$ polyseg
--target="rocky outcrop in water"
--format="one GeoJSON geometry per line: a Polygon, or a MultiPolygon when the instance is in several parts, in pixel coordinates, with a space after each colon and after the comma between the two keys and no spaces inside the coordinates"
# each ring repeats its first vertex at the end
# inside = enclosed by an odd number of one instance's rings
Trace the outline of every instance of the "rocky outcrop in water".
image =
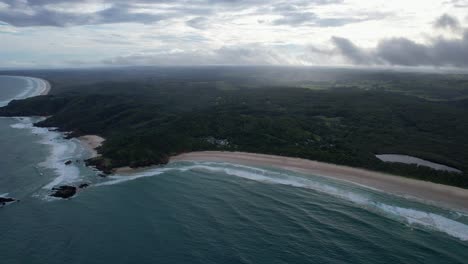
{"type": "Polygon", "coordinates": [[[64,185],[62,186],[52,188],[53,193],[49,196],[65,199],[72,197],[76,194],[77,188],[73,186],[64,185]]]}
{"type": "MultiPolygon", "coordinates": [[[[98,175],[100,176],[109,175],[115,172],[118,167],[125,167],[127,166],[133,169],[147,167],[157,165],[164,165],[168,163],[171,157],[167,155],[163,155],[155,159],[150,159],[141,161],[137,161],[133,162],[130,160],[124,160],[115,164],[113,164],[112,160],[105,158],[101,156],[85,160],[85,164],[89,167],[93,167],[99,171],[104,175],[98,175]]],[[[172,154],[174,155],[180,154],[176,152],[172,154]]]]}
{"type": "Polygon", "coordinates": [[[10,203],[17,201],[16,199],[12,198],[4,197],[0,197],[0,207],[2,207],[10,203]]]}
{"type": "Polygon", "coordinates": [[[58,198],[67,199],[72,197],[76,194],[79,189],[84,189],[90,186],[90,184],[88,183],[83,183],[79,185],[78,186],[78,187],[68,185],[64,185],[52,188],[52,192],[50,195],[50,196],[58,198]]]}

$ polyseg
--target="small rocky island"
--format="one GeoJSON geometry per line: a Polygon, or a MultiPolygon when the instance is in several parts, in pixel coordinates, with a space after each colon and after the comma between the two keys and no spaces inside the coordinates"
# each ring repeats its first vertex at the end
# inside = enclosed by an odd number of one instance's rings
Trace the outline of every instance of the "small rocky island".
{"type": "Polygon", "coordinates": [[[0,197],[0,208],[6,205],[17,201],[16,199],[7,197],[0,197]]]}
{"type": "Polygon", "coordinates": [[[89,187],[89,185],[88,183],[85,183],[81,184],[77,187],[68,185],[64,185],[52,188],[52,192],[50,195],[50,196],[58,198],[67,199],[72,197],[76,194],[79,189],[83,189],[89,187]]]}

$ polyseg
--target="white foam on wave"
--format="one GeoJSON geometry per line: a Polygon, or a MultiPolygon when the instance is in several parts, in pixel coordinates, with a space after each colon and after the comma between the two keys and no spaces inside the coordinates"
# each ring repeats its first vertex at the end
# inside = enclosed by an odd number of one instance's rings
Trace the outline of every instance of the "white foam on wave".
{"type": "Polygon", "coordinates": [[[130,175],[114,175],[106,177],[110,180],[95,185],[95,186],[99,186],[112,185],[121,183],[134,180],[145,177],[150,177],[162,174],[162,173],[175,169],[167,168],[153,168],[155,169],[150,169],[143,172],[137,173],[130,175]]]}
{"type": "Polygon", "coordinates": [[[19,122],[11,125],[12,128],[21,129],[27,129],[31,130],[31,133],[41,136],[39,143],[50,146],[50,154],[45,161],[40,163],[40,166],[53,170],[57,177],[43,187],[45,189],[50,189],[55,186],[77,182],[80,178],[80,172],[78,167],[75,164],[65,165],[66,160],[76,159],[80,155],[86,151],[76,139],[69,140],[65,140],[60,132],[50,131],[48,128],[34,127],[32,118],[26,117],[22,117],[20,118],[16,118],[19,122]]]}
{"type": "Polygon", "coordinates": [[[468,213],[460,212],[453,212],[455,213],[457,217],[468,217],[468,213]]]}
{"type": "MultiPolygon", "coordinates": [[[[34,134],[39,135],[41,139],[39,143],[50,146],[50,154],[45,161],[38,164],[41,166],[52,170],[57,176],[49,183],[42,187],[45,189],[50,189],[58,185],[68,184],[76,182],[80,179],[80,172],[78,167],[73,164],[65,165],[66,161],[78,158],[85,154],[87,150],[83,147],[79,141],[75,139],[69,140],[65,140],[62,133],[50,130],[46,128],[35,127],[33,123],[45,119],[26,117],[16,117],[17,123],[11,125],[12,128],[19,129],[28,129],[34,134]]],[[[27,84],[23,91],[18,94],[13,98],[6,101],[0,102],[0,106],[6,105],[13,100],[18,99],[23,99],[40,95],[44,93],[49,87],[49,83],[46,81],[38,78],[14,76],[7,76],[13,78],[20,78],[26,80],[27,84]]]]}
{"type": "MultiPolygon", "coordinates": [[[[224,174],[264,183],[285,185],[300,188],[309,189],[349,201],[361,207],[409,225],[416,227],[420,227],[441,232],[463,241],[468,241],[468,225],[445,216],[436,213],[428,212],[418,209],[406,208],[377,201],[371,197],[370,192],[366,194],[366,190],[360,186],[359,191],[352,189],[348,190],[332,183],[334,182],[327,178],[313,176],[305,178],[291,175],[286,172],[281,172],[271,171],[264,169],[227,163],[207,162],[192,162],[188,165],[152,169],[129,176],[121,175],[110,176],[110,180],[97,185],[111,185],[146,177],[154,176],[170,171],[194,171],[212,173],[224,174]]],[[[456,215],[460,215],[460,212],[452,212],[456,215]]],[[[352,187],[352,183],[348,186],[352,187]]]]}
{"type": "MultiPolygon", "coordinates": [[[[329,184],[294,176],[286,176],[286,178],[280,178],[272,177],[264,174],[265,170],[261,170],[261,174],[254,172],[222,167],[213,167],[201,165],[191,166],[195,169],[201,169],[215,172],[219,172],[252,180],[274,184],[278,184],[310,189],[344,199],[352,202],[358,205],[386,215],[411,225],[422,226],[437,231],[442,232],[464,241],[468,241],[468,225],[451,219],[441,215],[429,212],[426,212],[414,209],[399,207],[373,201],[364,194],[354,192],[338,188],[329,184]]],[[[284,176],[286,174],[280,174],[284,176]]]]}
{"type": "Polygon", "coordinates": [[[378,203],[376,206],[383,211],[387,213],[398,217],[405,222],[411,225],[421,226],[437,231],[445,233],[451,236],[459,239],[463,241],[468,241],[468,226],[465,224],[437,214],[408,208],[405,208],[378,203]]]}
{"type": "Polygon", "coordinates": [[[369,203],[369,198],[363,195],[347,191],[328,184],[321,181],[299,177],[289,175],[285,173],[281,173],[240,165],[248,170],[225,167],[216,167],[200,164],[191,166],[181,169],[182,170],[201,170],[218,173],[222,173],[247,179],[272,184],[278,184],[301,188],[311,189],[319,192],[328,194],[354,202],[363,205],[369,203]]]}
{"type": "Polygon", "coordinates": [[[0,197],[8,197],[9,193],[2,193],[4,194],[0,194],[0,197]]]}

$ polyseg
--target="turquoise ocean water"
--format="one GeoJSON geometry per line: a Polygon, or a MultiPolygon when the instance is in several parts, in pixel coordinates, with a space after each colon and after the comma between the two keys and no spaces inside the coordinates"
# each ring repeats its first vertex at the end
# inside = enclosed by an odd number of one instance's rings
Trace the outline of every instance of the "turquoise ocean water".
{"type": "MultiPolygon", "coordinates": [[[[312,175],[303,175],[282,170],[215,162],[180,162],[130,175],[115,175],[105,179],[97,177],[95,171],[78,162],[91,154],[75,140],[65,140],[60,133],[32,126],[40,117],[27,118],[0,118],[0,195],[17,198],[22,201],[0,208],[0,263],[219,263],[468,263],[468,216],[462,213],[423,204],[354,185],[312,175]],[[48,195],[51,187],[61,184],[75,184],[89,181],[93,185],[70,200],[51,199],[48,195]],[[62,164],[67,160],[73,160],[75,164],[68,166],[62,164]]],[[[21,98],[37,94],[43,84],[33,79],[0,77],[0,101],[7,103],[12,98],[21,98]]]]}

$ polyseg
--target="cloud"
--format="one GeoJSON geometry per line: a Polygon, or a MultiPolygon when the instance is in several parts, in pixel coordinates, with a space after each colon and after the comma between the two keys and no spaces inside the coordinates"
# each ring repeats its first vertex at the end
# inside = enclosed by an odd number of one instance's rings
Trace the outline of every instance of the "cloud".
{"type": "Polygon", "coordinates": [[[441,16],[435,21],[434,26],[436,28],[445,29],[449,29],[453,31],[457,31],[457,30],[461,29],[461,27],[460,23],[457,18],[454,17],[447,14],[445,14],[441,16]]]}
{"type": "Polygon", "coordinates": [[[15,33],[18,31],[15,28],[5,23],[0,22],[0,34],[3,33],[15,33]]]}
{"type": "Polygon", "coordinates": [[[350,63],[358,65],[395,65],[416,66],[423,65],[468,67],[466,54],[467,38],[464,28],[468,20],[463,20],[467,13],[462,7],[467,6],[468,0],[427,0],[422,13],[419,1],[409,1],[402,10],[400,1],[366,0],[146,0],[0,0],[0,50],[7,50],[8,60],[27,61],[44,61],[43,56],[64,62],[74,60],[92,61],[97,64],[105,59],[105,64],[146,64],[174,65],[213,64],[249,64],[328,65],[350,63]],[[449,13],[433,19],[432,28],[428,26],[428,16],[439,13],[442,6],[449,13]],[[427,37],[435,33],[442,35],[431,39],[427,37]],[[430,30],[422,33],[417,29],[430,30]],[[391,36],[406,36],[401,38],[391,36]]]}
{"type": "Polygon", "coordinates": [[[212,50],[174,50],[151,52],[144,52],[111,58],[101,61],[105,64],[110,65],[297,65],[308,63],[302,59],[302,54],[285,54],[281,49],[259,45],[255,46],[227,46],[212,50]]]}
{"type": "Polygon", "coordinates": [[[291,5],[304,7],[309,6],[334,4],[344,2],[340,0],[315,0],[311,1],[299,0],[292,0],[287,2],[280,0],[201,0],[197,1],[181,0],[135,0],[131,1],[123,0],[83,0],[79,1],[59,0],[0,0],[0,20],[16,27],[47,26],[63,27],[67,26],[124,23],[136,23],[147,24],[169,19],[186,17],[190,19],[188,25],[197,28],[203,27],[201,18],[222,11],[239,11],[271,6],[280,6],[291,5]]]}
{"type": "Polygon", "coordinates": [[[311,12],[287,12],[287,13],[282,16],[284,17],[274,20],[273,23],[275,25],[300,25],[313,23],[316,19],[318,19],[317,15],[311,12]]]}
{"type": "Polygon", "coordinates": [[[458,38],[450,39],[439,37],[431,39],[429,43],[418,43],[412,40],[405,38],[392,38],[381,40],[375,48],[371,49],[364,49],[357,46],[347,39],[334,37],[332,41],[337,51],[351,62],[355,64],[368,65],[384,65],[407,66],[429,66],[440,67],[444,66],[453,67],[468,67],[468,31],[466,31],[458,38]]]}
{"type": "Polygon", "coordinates": [[[374,60],[373,56],[368,52],[358,47],[348,39],[339,37],[332,37],[332,42],[335,46],[338,52],[342,54],[352,62],[352,63],[357,64],[371,64],[375,61],[374,60]]]}
{"type": "Polygon", "coordinates": [[[289,8],[283,8],[281,14],[282,17],[275,20],[273,22],[274,25],[280,25],[299,26],[297,25],[320,27],[340,27],[345,25],[373,20],[383,19],[389,15],[388,13],[380,13],[378,12],[366,14],[357,14],[344,17],[322,17],[312,12],[308,11],[302,11],[298,8],[289,6],[289,8]]]}
{"type": "MultiPolygon", "coordinates": [[[[123,3],[119,4],[114,4],[100,11],[89,13],[85,13],[66,11],[58,11],[46,6],[38,5],[36,1],[34,4],[24,5],[17,3],[9,5],[9,8],[0,10],[0,20],[14,26],[20,27],[41,26],[54,26],[59,27],[79,25],[102,24],[130,22],[139,23],[151,23],[168,18],[170,14],[153,14],[132,12],[132,6],[123,3]]],[[[58,3],[63,1],[58,0],[56,1],[46,1],[58,3]]]]}
{"type": "Polygon", "coordinates": [[[198,17],[191,19],[186,22],[187,25],[196,29],[206,29],[208,25],[209,21],[207,18],[203,17],[198,17]]]}
{"type": "Polygon", "coordinates": [[[392,65],[415,66],[428,65],[441,66],[442,61],[438,57],[440,57],[436,55],[437,51],[435,48],[421,44],[419,44],[411,40],[404,38],[391,38],[393,39],[382,40],[378,45],[374,53],[377,60],[381,60],[382,62],[386,62],[392,65]]]}
{"type": "Polygon", "coordinates": [[[448,4],[451,5],[456,8],[464,8],[468,7],[468,1],[466,0],[449,0],[444,2],[446,3],[444,4],[448,4]]]}

